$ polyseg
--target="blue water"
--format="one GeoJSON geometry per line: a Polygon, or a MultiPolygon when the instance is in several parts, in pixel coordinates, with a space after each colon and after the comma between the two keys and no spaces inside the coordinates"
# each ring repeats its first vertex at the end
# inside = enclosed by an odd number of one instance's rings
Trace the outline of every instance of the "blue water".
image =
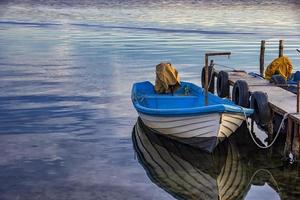
{"type": "MultiPolygon", "coordinates": [[[[260,40],[266,40],[266,65],[278,56],[278,40],[283,38],[285,45],[285,54],[290,57],[296,70],[300,68],[300,54],[294,50],[300,47],[300,2],[274,0],[265,2],[259,1],[213,1],[175,0],[155,1],[131,0],[124,1],[112,0],[69,1],[59,0],[45,1],[19,0],[0,1],[0,195],[0,199],[173,199],[173,197],[152,182],[136,159],[131,140],[131,132],[137,118],[137,114],[131,105],[130,96],[131,85],[137,81],[149,80],[153,82],[155,78],[155,65],[162,61],[171,62],[178,70],[182,80],[200,84],[200,74],[204,61],[204,53],[208,51],[232,51],[231,58],[216,58],[215,62],[247,71],[258,71],[260,40]]],[[[245,199],[257,199],[257,196],[268,193],[274,199],[279,199],[279,195],[267,186],[252,186],[245,199]]]]}

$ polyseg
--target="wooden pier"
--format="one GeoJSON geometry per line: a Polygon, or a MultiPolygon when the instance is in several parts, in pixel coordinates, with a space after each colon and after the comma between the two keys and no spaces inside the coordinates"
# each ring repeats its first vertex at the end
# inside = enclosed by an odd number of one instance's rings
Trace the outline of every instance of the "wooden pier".
{"type": "MultiPolygon", "coordinates": [[[[234,70],[232,71],[227,71],[228,75],[228,79],[230,86],[233,86],[235,82],[239,80],[243,80],[247,82],[249,88],[249,92],[252,93],[256,91],[260,91],[268,95],[269,108],[270,106],[273,117],[276,114],[282,117],[287,117],[284,124],[288,127],[284,130],[287,130],[286,134],[286,138],[284,152],[284,154],[287,158],[291,152],[295,158],[300,159],[300,105],[299,82],[297,88],[298,94],[295,94],[280,87],[260,77],[255,77],[249,74],[244,71],[238,71],[234,70]]],[[[263,77],[264,71],[264,61],[265,45],[265,41],[261,41],[260,58],[259,57],[260,65],[259,71],[263,77]]],[[[283,42],[281,39],[279,42],[279,57],[283,56],[283,42]]],[[[218,76],[218,71],[215,71],[213,78],[214,79],[218,76]]],[[[232,91],[232,88],[229,89],[232,91]]]]}
{"type": "Polygon", "coordinates": [[[287,118],[288,126],[288,131],[286,135],[285,154],[291,153],[298,158],[300,157],[300,127],[299,129],[300,123],[300,113],[297,113],[297,101],[298,103],[297,95],[293,93],[275,85],[264,79],[257,78],[250,75],[245,72],[240,71],[236,72],[232,71],[233,72],[228,72],[230,85],[233,86],[237,80],[243,80],[247,82],[249,87],[249,92],[260,91],[266,93],[268,97],[269,105],[272,110],[273,114],[277,114],[283,117],[286,114],[288,114],[287,118]]]}

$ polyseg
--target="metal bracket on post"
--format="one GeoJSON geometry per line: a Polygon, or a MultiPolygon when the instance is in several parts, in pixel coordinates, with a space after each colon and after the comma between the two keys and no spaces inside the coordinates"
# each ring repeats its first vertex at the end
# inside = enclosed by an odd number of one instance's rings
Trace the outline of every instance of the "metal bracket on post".
{"type": "Polygon", "coordinates": [[[207,107],[208,103],[208,87],[209,79],[208,81],[209,76],[208,63],[208,59],[210,56],[214,56],[225,55],[230,56],[231,54],[231,52],[214,52],[210,53],[206,53],[205,56],[205,104],[207,107]]]}

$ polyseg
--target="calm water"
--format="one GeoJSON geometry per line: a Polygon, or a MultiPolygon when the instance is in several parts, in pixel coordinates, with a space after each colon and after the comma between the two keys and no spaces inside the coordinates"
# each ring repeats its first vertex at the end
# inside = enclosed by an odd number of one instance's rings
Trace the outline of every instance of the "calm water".
{"type": "MultiPolygon", "coordinates": [[[[285,39],[285,54],[292,59],[295,69],[300,69],[300,55],[294,50],[300,47],[300,4],[295,1],[269,1],[265,3],[250,1],[189,1],[177,0],[154,1],[132,0],[123,1],[111,0],[70,1],[56,0],[50,1],[16,0],[6,1],[1,0],[0,5],[0,175],[0,199],[173,199],[181,193],[192,188],[169,190],[152,176],[146,173],[147,166],[139,164],[140,158],[133,149],[132,131],[137,119],[137,114],[131,105],[130,90],[133,82],[145,80],[153,81],[155,77],[154,66],[161,61],[170,61],[178,69],[182,79],[200,84],[200,72],[204,62],[202,57],[206,51],[232,51],[231,59],[218,58],[215,62],[250,71],[258,71],[258,67],[260,40],[266,39],[266,65],[278,55],[278,39],[285,39]]],[[[251,162],[256,163],[247,170],[247,176],[251,176],[259,169],[268,169],[255,175],[255,179],[246,179],[247,186],[242,191],[240,198],[251,199],[298,199],[295,185],[287,185],[299,181],[298,170],[281,167],[280,159],[273,159],[275,164],[266,165],[267,160],[256,160],[252,158],[251,162]],[[287,175],[272,178],[268,173],[287,175]]],[[[213,174],[207,173],[217,180],[222,167],[218,166],[213,174]]],[[[264,159],[270,152],[258,152],[264,159]]],[[[247,162],[242,160],[242,167],[247,167],[247,162]]],[[[224,165],[223,158],[218,165],[224,165]]],[[[206,159],[202,163],[211,164],[206,159]]],[[[242,151],[238,150],[241,154],[249,155],[242,151]]],[[[194,161],[189,161],[194,166],[194,161]]]]}

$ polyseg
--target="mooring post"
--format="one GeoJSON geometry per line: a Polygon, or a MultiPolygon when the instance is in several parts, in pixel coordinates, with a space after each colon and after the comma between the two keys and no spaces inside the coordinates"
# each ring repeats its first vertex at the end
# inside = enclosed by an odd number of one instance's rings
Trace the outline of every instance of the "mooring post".
{"type": "Polygon", "coordinates": [[[297,113],[299,113],[300,111],[300,101],[299,103],[300,99],[300,81],[298,81],[297,84],[297,113]]]}
{"type": "MultiPolygon", "coordinates": [[[[294,122],[293,132],[292,145],[292,152],[294,156],[298,159],[299,158],[300,150],[300,133],[299,124],[296,122],[294,122]]],[[[297,84],[297,113],[299,113],[300,111],[300,81],[298,81],[297,84]]]]}
{"type": "Polygon", "coordinates": [[[292,138],[293,124],[292,119],[288,117],[287,121],[288,119],[288,123],[287,132],[286,138],[284,150],[284,155],[286,159],[289,159],[289,154],[291,153],[292,149],[292,138]]]}
{"type": "Polygon", "coordinates": [[[297,160],[299,159],[300,147],[300,137],[299,128],[299,124],[295,123],[294,128],[294,134],[293,141],[292,152],[294,156],[295,156],[297,160]]]}
{"type": "Polygon", "coordinates": [[[283,40],[280,40],[279,43],[279,57],[282,57],[283,55],[283,51],[284,47],[283,44],[283,40]]]}
{"type": "Polygon", "coordinates": [[[263,76],[264,76],[264,62],[265,48],[265,40],[262,40],[261,42],[260,57],[260,75],[263,76]]]}

